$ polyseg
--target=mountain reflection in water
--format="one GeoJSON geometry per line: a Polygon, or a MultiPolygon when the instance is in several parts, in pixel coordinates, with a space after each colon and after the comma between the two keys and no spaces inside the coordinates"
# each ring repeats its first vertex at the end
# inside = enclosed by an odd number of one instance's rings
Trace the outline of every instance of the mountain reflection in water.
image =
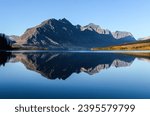
{"type": "Polygon", "coordinates": [[[115,53],[79,53],[73,52],[75,53],[69,52],[26,52],[22,53],[18,52],[1,52],[0,55],[0,66],[3,65],[4,67],[5,63],[10,62],[14,63],[19,62],[23,63],[27,69],[34,71],[49,79],[62,79],[64,80],[68,78],[71,74],[76,73],[84,72],[89,74],[92,75],[93,75],[105,69],[107,69],[111,67],[112,66],[117,68],[118,67],[126,67],[131,65],[135,58],[135,56],[123,54],[115,53]]]}

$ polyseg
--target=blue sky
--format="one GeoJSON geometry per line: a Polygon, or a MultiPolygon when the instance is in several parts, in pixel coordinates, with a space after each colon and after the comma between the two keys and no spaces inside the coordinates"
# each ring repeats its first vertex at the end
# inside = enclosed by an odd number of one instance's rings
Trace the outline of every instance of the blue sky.
{"type": "Polygon", "coordinates": [[[150,0],[0,0],[0,32],[5,33],[10,35],[14,34],[15,35],[19,35],[23,34],[26,29],[28,28],[36,25],[47,19],[53,18],[60,19],[65,17],[66,18],[75,25],[78,24],[85,25],[92,22],[99,25],[103,28],[109,29],[112,31],[120,30],[121,31],[128,31],[130,32],[137,38],[148,36],[150,36],[150,0]]]}

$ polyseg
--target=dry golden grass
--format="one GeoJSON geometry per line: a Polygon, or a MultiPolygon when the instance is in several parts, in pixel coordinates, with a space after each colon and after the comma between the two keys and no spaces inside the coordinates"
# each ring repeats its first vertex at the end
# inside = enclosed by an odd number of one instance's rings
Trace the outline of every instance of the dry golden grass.
{"type": "Polygon", "coordinates": [[[149,41],[147,42],[139,42],[135,43],[125,44],[113,46],[105,47],[93,48],[90,50],[150,50],[150,42],[149,41]]]}
{"type": "Polygon", "coordinates": [[[148,52],[149,53],[137,52],[126,52],[121,54],[124,54],[132,56],[145,58],[150,58],[150,53],[148,52]]]}

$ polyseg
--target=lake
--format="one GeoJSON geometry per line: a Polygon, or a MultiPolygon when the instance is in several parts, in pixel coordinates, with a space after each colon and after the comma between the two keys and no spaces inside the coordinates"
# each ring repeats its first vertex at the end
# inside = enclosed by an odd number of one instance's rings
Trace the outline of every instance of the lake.
{"type": "Polygon", "coordinates": [[[86,51],[78,52],[74,52],[60,51],[62,52],[54,51],[46,51],[48,52],[40,51],[19,51],[7,52],[1,51],[0,54],[0,98],[3,99],[51,99],[145,99],[150,98],[150,53],[133,53],[105,52],[90,52],[86,51]]]}

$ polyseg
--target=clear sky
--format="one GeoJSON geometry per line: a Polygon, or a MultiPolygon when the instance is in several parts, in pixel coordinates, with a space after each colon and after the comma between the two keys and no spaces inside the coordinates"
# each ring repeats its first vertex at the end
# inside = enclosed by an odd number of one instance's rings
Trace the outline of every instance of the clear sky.
{"type": "Polygon", "coordinates": [[[89,23],[94,23],[99,25],[103,28],[109,29],[112,31],[120,30],[121,31],[128,31],[130,32],[137,38],[148,36],[150,36],[150,0],[0,0],[0,31],[1,33],[5,33],[10,35],[14,34],[15,35],[19,35],[23,34],[26,29],[28,28],[36,25],[47,19],[53,18],[60,19],[65,17],[66,18],[75,25],[77,24],[84,25],[88,24],[89,23]]]}

